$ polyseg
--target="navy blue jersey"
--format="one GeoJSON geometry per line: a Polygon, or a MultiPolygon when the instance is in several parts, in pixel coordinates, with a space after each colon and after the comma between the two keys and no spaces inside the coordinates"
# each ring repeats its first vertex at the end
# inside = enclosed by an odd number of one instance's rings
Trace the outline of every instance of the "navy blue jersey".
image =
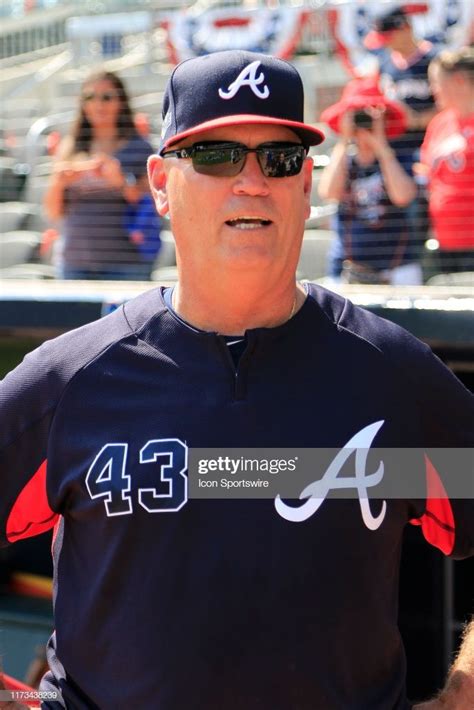
{"type": "MultiPolygon", "coordinates": [[[[159,710],[315,710],[406,710],[404,649],[397,627],[398,572],[403,527],[412,519],[421,523],[427,538],[450,555],[464,556],[473,552],[474,518],[471,501],[388,500],[376,527],[368,525],[359,500],[327,500],[305,520],[297,523],[280,513],[275,500],[187,500],[186,451],[193,447],[340,447],[372,422],[383,422],[375,440],[378,447],[472,446],[473,399],[468,392],[425,346],[402,329],[317,286],[311,286],[304,305],[294,317],[278,328],[250,330],[236,370],[223,336],[190,328],[169,310],[159,289],[151,290],[105,318],[43,344],[0,383],[1,538],[4,544],[55,526],[53,549],[55,569],[55,631],[48,648],[50,670],[40,688],[59,691],[59,701],[42,703],[46,709],[105,710],[152,708],[159,710]]],[[[427,473],[448,485],[450,471],[436,471],[427,462],[427,473]]]]}
{"type": "Polygon", "coordinates": [[[422,244],[418,243],[405,209],[394,205],[388,195],[379,163],[376,161],[368,165],[360,165],[355,156],[348,158],[349,162],[347,178],[344,193],[339,203],[336,218],[336,229],[343,248],[343,257],[368,266],[377,270],[391,269],[419,259],[422,244]]]}

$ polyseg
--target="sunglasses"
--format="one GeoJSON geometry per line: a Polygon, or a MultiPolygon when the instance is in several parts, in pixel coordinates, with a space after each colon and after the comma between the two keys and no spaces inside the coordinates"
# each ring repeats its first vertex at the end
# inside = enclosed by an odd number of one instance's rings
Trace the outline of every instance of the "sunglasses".
{"type": "Polygon", "coordinates": [[[307,150],[301,143],[275,142],[263,143],[254,148],[250,148],[238,142],[204,142],[194,144],[190,147],[164,152],[163,157],[187,158],[192,160],[193,169],[198,173],[211,176],[224,177],[232,177],[237,175],[243,170],[248,153],[255,153],[257,157],[262,173],[266,177],[282,178],[296,175],[300,173],[304,162],[307,150]]]}
{"type": "Polygon", "coordinates": [[[82,95],[82,101],[85,103],[95,100],[99,100],[99,101],[104,103],[108,103],[118,98],[118,94],[114,92],[107,92],[99,93],[89,92],[91,93],[86,93],[82,95]]]}

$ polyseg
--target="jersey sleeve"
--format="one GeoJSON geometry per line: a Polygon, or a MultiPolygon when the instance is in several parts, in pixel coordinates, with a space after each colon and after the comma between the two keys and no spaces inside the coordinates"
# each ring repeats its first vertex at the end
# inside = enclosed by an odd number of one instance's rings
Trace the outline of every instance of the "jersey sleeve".
{"type": "Polygon", "coordinates": [[[418,429],[417,433],[406,432],[410,445],[424,450],[424,470],[426,497],[423,502],[416,501],[417,518],[409,522],[420,526],[427,541],[449,555],[460,558],[474,555],[474,397],[458,379],[425,344],[402,328],[346,301],[339,318],[339,325],[350,323],[350,327],[382,352],[391,364],[392,376],[396,378],[404,406],[414,408],[417,413],[418,429]]]}
{"type": "Polygon", "coordinates": [[[50,502],[54,497],[54,492],[48,490],[48,441],[51,424],[58,404],[69,382],[84,367],[120,338],[130,334],[130,328],[121,309],[111,315],[45,343],[25,357],[22,363],[0,382],[0,545],[4,546],[17,540],[39,534],[54,526],[61,512],[52,508],[50,502]]]}
{"type": "Polygon", "coordinates": [[[420,525],[424,536],[429,542],[443,551],[446,555],[461,558],[474,554],[474,397],[453,374],[431,351],[427,346],[423,346],[421,361],[414,371],[416,378],[410,378],[416,394],[422,419],[425,455],[426,497],[425,510],[421,517],[411,521],[414,525],[420,525]]]}
{"type": "Polygon", "coordinates": [[[55,524],[58,514],[49,507],[46,487],[47,477],[47,448],[49,428],[62,387],[53,367],[51,345],[45,344],[32,353],[26,356],[22,364],[6,376],[0,384],[0,477],[2,493],[0,500],[0,544],[5,544],[46,531],[55,524]]]}

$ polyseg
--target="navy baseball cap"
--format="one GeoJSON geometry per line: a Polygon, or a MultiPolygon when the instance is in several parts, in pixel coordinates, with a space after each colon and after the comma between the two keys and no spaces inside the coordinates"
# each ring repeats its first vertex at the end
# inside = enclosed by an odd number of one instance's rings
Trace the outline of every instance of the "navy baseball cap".
{"type": "Polygon", "coordinates": [[[388,10],[383,11],[374,19],[373,30],[367,34],[364,40],[364,45],[369,49],[378,49],[386,45],[390,40],[395,31],[409,25],[408,17],[412,15],[426,13],[428,9],[427,3],[413,3],[411,4],[399,5],[388,10]]]}
{"type": "Polygon", "coordinates": [[[304,123],[304,94],[302,80],[296,69],[286,61],[267,55],[237,50],[229,50],[206,55],[184,61],[175,67],[166,87],[163,102],[163,119],[161,141],[159,152],[163,153],[168,147],[189,136],[218,127],[252,123],[287,126],[295,132],[306,146],[316,145],[324,141],[324,134],[316,128],[304,123]]]}

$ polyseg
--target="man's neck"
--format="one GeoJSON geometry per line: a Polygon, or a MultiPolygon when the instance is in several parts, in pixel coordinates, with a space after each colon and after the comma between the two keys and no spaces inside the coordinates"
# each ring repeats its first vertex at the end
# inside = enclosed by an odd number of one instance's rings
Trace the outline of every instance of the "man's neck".
{"type": "Polygon", "coordinates": [[[468,95],[460,95],[458,99],[458,104],[456,108],[456,112],[460,118],[466,118],[474,114],[474,86],[468,95]]]}
{"type": "Polygon", "coordinates": [[[174,289],[172,305],[177,314],[185,321],[201,330],[223,334],[242,335],[248,330],[261,327],[271,328],[281,325],[290,319],[299,309],[305,300],[306,294],[303,288],[294,281],[273,290],[263,286],[259,289],[229,288],[229,284],[221,284],[214,289],[194,287],[189,287],[184,280],[178,283],[174,289]]]}

